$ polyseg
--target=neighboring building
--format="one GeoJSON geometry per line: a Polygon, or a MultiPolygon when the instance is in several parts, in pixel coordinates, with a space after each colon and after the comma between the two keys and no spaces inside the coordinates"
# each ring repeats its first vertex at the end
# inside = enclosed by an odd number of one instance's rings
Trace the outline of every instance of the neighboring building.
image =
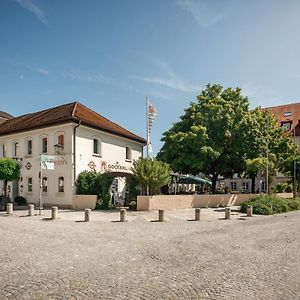
{"type": "MultiPolygon", "coordinates": [[[[74,183],[79,173],[85,170],[93,170],[103,172],[107,170],[113,172],[117,177],[113,183],[114,193],[124,198],[125,175],[131,174],[131,169],[134,161],[143,155],[143,146],[147,143],[144,139],[125,129],[77,102],[74,102],[38,112],[28,114],[8,120],[0,126],[0,157],[13,157],[21,164],[21,180],[10,183],[9,192],[12,199],[18,195],[25,197],[29,203],[38,203],[40,187],[40,174],[42,178],[43,204],[48,205],[72,206],[72,198],[76,191],[74,183]],[[59,154],[55,160],[55,170],[41,170],[41,154],[52,155],[59,154]]],[[[2,182],[0,182],[0,189],[3,189],[2,182]]]]}
{"type": "MultiPolygon", "coordinates": [[[[288,104],[271,107],[264,108],[262,109],[267,110],[272,113],[275,117],[279,126],[283,127],[287,130],[292,132],[294,136],[295,141],[300,149],[300,124],[299,126],[300,118],[300,103],[291,103],[293,104],[288,104]]],[[[235,175],[232,179],[220,179],[219,182],[218,187],[223,188],[227,187],[229,190],[242,192],[249,193],[251,192],[251,180],[247,178],[241,178],[235,175]]],[[[255,191],[266,192],[266,183],[264,178],[256,178],[255,187],[255,191]]],[[[287,178],[282,174],[278,174],[274,181],[275,185],[282,182],[287,181],[287,178]]]]}
{"type": "Polygon", "coordinates": [[[1,124],[7,121],[8,120],[13,118],[13,116],[5,112],[1,111],[0,112],[0,124],[1,124]]]}

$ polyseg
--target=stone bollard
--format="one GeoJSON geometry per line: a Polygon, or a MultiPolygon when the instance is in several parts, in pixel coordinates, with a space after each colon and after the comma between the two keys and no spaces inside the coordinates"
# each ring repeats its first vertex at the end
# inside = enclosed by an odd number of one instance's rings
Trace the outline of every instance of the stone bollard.
{"type": "Polygon", "coordinates": [[[13,203],[7,203],[6,206],[8,216],[9,215],[13,214],[13,203]]]}
{"type": "Polygon", "coordinates": [[[252,217],[253,211],[253,206],[247,206],[247,217],[252,217]]]}
{"type": "Polygon", "coordinates": [[[34,205],[33,204],[29,204],[28,207],[28,216],[34,216],[34,205]]]}
{"type": "Polygon", "coordinates": [[[89,222],[90,221],[91,209],[87,208],[86,210],[85,208],[85,222],[89,222]]]}
{"type": "Polygon", "coordinates": [[[229,208],[225,208],[225,219],[230,219],[231,213],[231,209],[229,208]]]}
{"type": "Polygon", "coordinates": [[[195,221],[200,221],[200,208],[195,208],[195,221]]]}
{"type": "Polygon", "coordinates": [[[54,206],[52,207],[51,208],[51,218],[52,220],[57,219],[58,215],[58,207],[54,206]]]}
{"type": "Polygon", "coordinates": [[[164,210],[159,210],[159,222],[164,222],[164,210]]]}
{"type": "Polygon", "coordinates": [[[120,222],[126,222],[127,220],[127,210],[125,208],[121,208],[120,211],[120,222]]]}

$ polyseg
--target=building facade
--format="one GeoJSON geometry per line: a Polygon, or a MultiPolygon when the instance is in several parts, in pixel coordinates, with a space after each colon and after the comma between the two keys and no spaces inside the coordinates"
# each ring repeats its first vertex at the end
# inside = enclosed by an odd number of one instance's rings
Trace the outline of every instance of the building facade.
{"type": "MultiPolygon", "coordinates": [[[[101,172],[109,171],[116,176],[113,187],[116,197],[124,197],[125,177],[131,173],[133,162],[143,155],[143,147],[147,141],[94,112],[78,102],[74,102],[47,110],[11,119],[0,125],[0,157],[11,157],[17,160],[21,167],[21,177],[19,181],[10,182],[8,186],[9,196],[13,199],[18,195],[23,196],[30,203],[38,203],[41,189],[44,205],[55,205],[71,207],[73,196],[76,192],[75,182],[78,174],[85,170],[101,172]],[[43,161],[46,157],[54,167],[49,168],[43,161]]],[[[0,182],[0,187],[3,193],[3,184],[0,182]]]]}

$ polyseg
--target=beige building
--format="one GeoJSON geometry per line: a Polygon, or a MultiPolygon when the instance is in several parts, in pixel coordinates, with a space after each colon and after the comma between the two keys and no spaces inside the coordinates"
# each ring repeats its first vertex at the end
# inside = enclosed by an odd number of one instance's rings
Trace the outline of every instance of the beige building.
{"type": "MultiPolygon", "coordinates": [[[[0,157],[11,157],[17,160],[21,166],[21,180],[9,183],[8,191],[12,199],[19,195],[25,197],[29,203],[38,203],[40,190],[40,184],[42,180],[42,197],[44,205],[72,206],[73,196],[76,192],[75,183],[78,174],[84,170],[109,171],[115,174],[116,178],[113,185],[113,191],[117,197],[124,198],[125,194],[125,176],[132,173],[131,169],[133,162],[143,155],[143,147],[147,141],[77,102],[75,102],[10,119],[0,125],[0,157]],[[41,169],[41,157],[49,157],[55,169],[47,168],[46,162],[41,169]]],[[[2,182],[0,182],[0,190],[3,190],[2,182]]]]}

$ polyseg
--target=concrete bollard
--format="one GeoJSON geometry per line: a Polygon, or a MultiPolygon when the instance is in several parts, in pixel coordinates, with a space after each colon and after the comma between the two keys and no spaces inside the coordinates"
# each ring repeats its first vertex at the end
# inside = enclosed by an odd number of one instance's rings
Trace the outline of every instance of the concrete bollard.
{"type": "Polygon", "coordinates": [[[164,222],[164,210],[159,210],[159,222],[164,222]]]}
{"type": "Polygon", "coordinates": [[[127,220],[127,210],[125,208],[121,208],[120,211],[120,222],[126,222],[127,220]]]}
{"type": "Polygon", "coordinates": [[[253,206],[247,206],[247,217],[252,217],[253,211],[253,206]]]}
{"type": "Polygon", "coordinates": [[[231,213],[231,209],[229,208],[225,208],[225,219],[230,219],[231,213]]]}
{"type": "Polygon", "coordinates": [[[195,208],[195,221],[200,221],[200,208],[195,208]]]}
{"type": "Polygon", "coordinates": [[[6,206],[8,216],[9,215],[13,214],[13,203],[7,203],[6,206]]]}
{"type": "Polygon", "coordinates": [[[28,207],[28,216],[34,216],[34,205],[33,204],[29,204],[28,207]]]}
{"type": "Polygon", "coordinates": [[[58,207],[54,206],[52,207],[51,208],[51,219],[57,219],[58,215],[58,207]]]}
{"type": "Polygon", "coordinates": [[[85,208],[85,222],[89,222],[90,221],[91,209],[87,208],[86,210],[85,208]]]}

